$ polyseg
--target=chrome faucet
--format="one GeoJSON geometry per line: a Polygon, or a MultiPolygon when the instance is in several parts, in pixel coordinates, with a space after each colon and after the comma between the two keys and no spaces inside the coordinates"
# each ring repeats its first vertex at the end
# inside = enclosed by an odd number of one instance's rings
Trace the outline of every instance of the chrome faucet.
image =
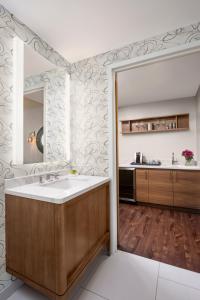
{"type": "Polygon", "coordinates": [[[178,161],[179,160],[175,160],[175,155],[173,151],[172,153],[172,165],[175,165],[178,161]]]}

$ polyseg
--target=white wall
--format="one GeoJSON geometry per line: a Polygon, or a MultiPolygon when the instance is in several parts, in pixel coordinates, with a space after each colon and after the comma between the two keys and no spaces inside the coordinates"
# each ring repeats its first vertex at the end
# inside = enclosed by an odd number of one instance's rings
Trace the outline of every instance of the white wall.
{"type": "Polygon", "coordinates": [[[30,163],[34,163],[43,162],[43,155],[38,149],[36,144],[34,143],[28,143],[27,140],[28,137],[31,132],[35,131],[37,135],[38,130],[43,126],[43,104],[35,101],[30,100],[26,98],[25,97],[24,106],[24,162],[25,164],[30,163]]]}
{"type": "Polygon", "coordinates": [[[119,120],[135,119],[168,115],[187,113],[190,115],[190,131],[176,132],[152,133],[148,133],[129,135],[121,135],[121,122],[119,125],[119,163],[131,163],[134,159],[134,153],[138,151],[142,152],[148,160],[157,159],[167,163],[171,160],[172,152],[174,152],[176,157],[179,161],[183,161],[181,154],[182,150],[188,148],[194,151],[196,159],[197,152],[196,123],[196,97],[188,98],[164,101],[145,104],[140,104],[132,106],[120,108],[118,112],[119,116],[119,120]]]}

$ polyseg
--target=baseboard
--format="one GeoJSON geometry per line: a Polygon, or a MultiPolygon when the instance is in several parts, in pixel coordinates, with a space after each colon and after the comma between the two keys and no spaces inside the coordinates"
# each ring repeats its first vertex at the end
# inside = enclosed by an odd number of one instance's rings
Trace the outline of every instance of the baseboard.
{"type": "Polygon", "coordinates": [[[0,299],[2,300],[6,300],[18,289],[24,284],[23,281],[22,281],[18,279],[17,279],[13,281],[12,282],[5,290],[3,290],[0,294],[0,299]]]}

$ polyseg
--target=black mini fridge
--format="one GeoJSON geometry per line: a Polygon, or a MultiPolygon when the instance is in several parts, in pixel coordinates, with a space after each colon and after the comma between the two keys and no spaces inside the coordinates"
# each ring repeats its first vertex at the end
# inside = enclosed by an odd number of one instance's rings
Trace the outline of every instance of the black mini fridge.
{"type": "Polygon", "coordinates": [[[130,168],[120,167],[119,170],[119,200],[122,201],[126,201],[135,203],[136,202],[135,197],[136,196],[135,189],[135,170],[134,168],[130,168]]]}

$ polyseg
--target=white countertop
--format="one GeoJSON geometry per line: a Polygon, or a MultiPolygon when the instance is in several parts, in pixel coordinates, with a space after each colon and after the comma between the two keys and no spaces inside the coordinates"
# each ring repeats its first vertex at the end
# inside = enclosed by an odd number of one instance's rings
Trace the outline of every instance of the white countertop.
{"type": "Polygon", "coordinates": [[[5,193],[11,195],[19,196],[22,197],[32,199],[49,202],[53,203],[60,204],[64,203],[90,190],[110,181],[109,177],[90,176],[80,175],[76,176],[70,175],[60,177],[60,179],[49,183],[40,184],[37,182],[6,189],[5,193]]]}
{"type": "Polygon", "coordinates": [[[164,169],[181,170],[193,170],[200,171],[200,167],[199,165],[197,166],[193,166],[177,165],[162,165],[158,166],[150,165],[138,165],[124,164],[120,164],[119,167],[122,168],[129,168],[136,169],[140,168],[149,169],[164,169]]]}

